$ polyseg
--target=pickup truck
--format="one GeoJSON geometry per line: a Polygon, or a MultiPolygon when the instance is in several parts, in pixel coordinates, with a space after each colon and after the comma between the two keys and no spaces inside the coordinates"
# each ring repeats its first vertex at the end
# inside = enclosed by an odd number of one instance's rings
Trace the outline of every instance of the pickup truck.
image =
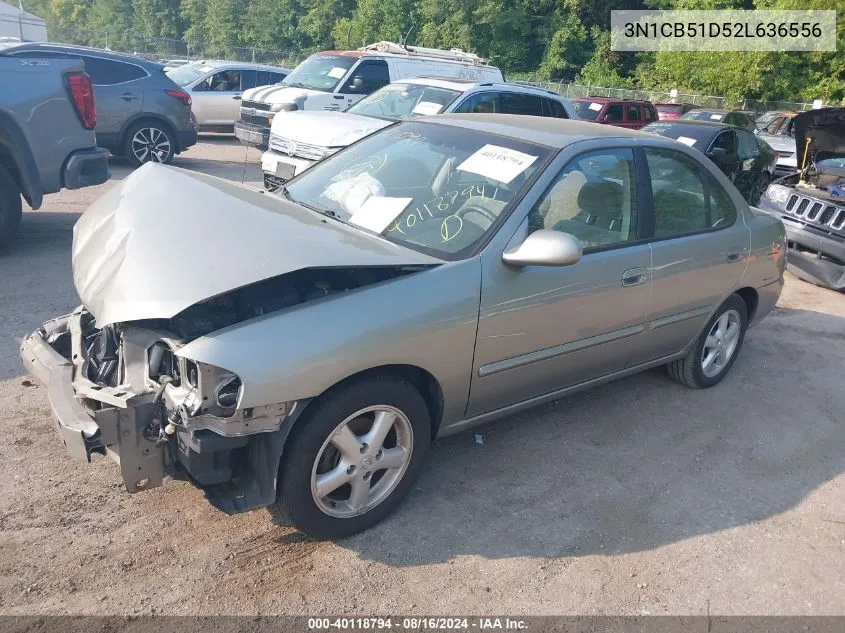
{"type": "Polygon", "coordinates": [[[41,206],[44,195],[64,189],[76,189],[106,182],[109,177],[107,150],[97,147],[94,130],[96,114],[92,85],[81,61],[70,59],[28,59],[0,58],[0,82],[8,88],[0,91],[0,245],[10,240],[16,233],[22,218],[22,197],[33,210],[41,206]]]}

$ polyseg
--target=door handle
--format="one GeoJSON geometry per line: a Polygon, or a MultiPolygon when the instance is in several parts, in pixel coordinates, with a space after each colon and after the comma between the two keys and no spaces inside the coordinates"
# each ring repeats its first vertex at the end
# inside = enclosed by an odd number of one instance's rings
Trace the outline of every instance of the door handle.
{"type": "Polygon", "coordinates": [[[623,274],[621,280],[623,286],[628,287],[639,285],[647,281],[649,277],[647,269],[640,267],[627,269],[623,274]]]}
{"type": "Polygon", "coordinates": [[[241,100],[242,98],[243,97],[239,94],[237,94],[233,96],[232,99],[237,100],[241,100]]]}
{"type": "Polygon", "coordinates": [[[345,97],[344,95],[333,95],[333,98],[338,100],[342,100],[346,98],[345,97]]]}
{"type": "Polygon", "coordinates": [[[734,263],[742,260],[744,256],[744,249],[740,248],[729,251],[726,257],[727,262],[734,263]]]}
{"type": "Polygon", "coordinates": [[[138,99],[137,95],[135,95],[131,93],[124,93],[120,95],[120,98],[125,101],[129,101],[136,100],[138,99]]]}

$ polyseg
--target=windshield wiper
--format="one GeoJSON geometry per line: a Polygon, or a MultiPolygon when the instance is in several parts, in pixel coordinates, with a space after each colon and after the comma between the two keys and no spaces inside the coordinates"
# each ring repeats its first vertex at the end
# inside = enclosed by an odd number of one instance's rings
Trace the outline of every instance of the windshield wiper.
{"type": "Polygon", "coordinates": [[[308,89],[308,86],[305,85],[300,82],[293,82],[289,83],[285,82],[281,82],[285,85],[291,87],[297,87],[305,89],[308,89]]]}
{"type": "Polygon", "coordinates": [[[310,204],[294,199],[287,188],[283,184],[278,191],[283,195],[285,199],[289,201],[304,207],[312,211],[332,218],[342,223],[346,224],[347,222],[334,211],[327,209],[320,209],[310,204]]]}

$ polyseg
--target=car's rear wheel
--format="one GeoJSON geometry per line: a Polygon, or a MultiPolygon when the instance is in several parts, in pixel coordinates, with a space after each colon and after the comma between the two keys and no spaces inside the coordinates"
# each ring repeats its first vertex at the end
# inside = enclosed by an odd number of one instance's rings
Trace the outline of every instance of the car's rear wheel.
{"type": "Polygon", "coordinates": [[[0,246],[2,246],[14,237],[18,230],[22,219],[22,210],[21,193],[17,184],[8,171],[4,168],[0,166],[0,246]]]}
{"type": "Polygon", "coordinates": [[[686,356],[667,365],[668,374],[678,382],[692,388],[706,388],[716,385],[727,375],[736,359],[742,346],[747,328],[747,307],[742,298],[737,295],[731,295],[710,319],[699,337],[686,356]]]}
{"type": "Polygon", "coordinates": [[[142,121],[131,126],[127,132],[125,139],[124,153],[129,162],[136,167],[148,162],[153,162],[169,164],[175,155],[176,143],[173,133],[166,125],[156,121],[142,121]]]}
{"type": "Polygon", "coordinates": [[[341,538],[371,527],[392,512],[406,495],[417,476],[429,448],[431,421],[426,403],[415,387],[400,377],[379,376],[355,381],[330,391],[305,412],[286,447],[279,475],[277,504],[299,530],[315,538],[341,538]]]}

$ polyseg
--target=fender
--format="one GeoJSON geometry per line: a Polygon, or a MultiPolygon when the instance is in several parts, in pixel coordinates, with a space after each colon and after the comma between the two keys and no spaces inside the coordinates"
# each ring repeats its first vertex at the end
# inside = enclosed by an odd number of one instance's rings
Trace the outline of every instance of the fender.
{"type": "Polygon", "coordinates": [[[6,111],[0,109],[0,147],[10,157],[16,172],[11,175],[18,180],[24,197],[31,208],[37,209],[41,206],[43,198],[40,176],[36,162],[27,139],[19,126],[12,116],[6,111]]]}

